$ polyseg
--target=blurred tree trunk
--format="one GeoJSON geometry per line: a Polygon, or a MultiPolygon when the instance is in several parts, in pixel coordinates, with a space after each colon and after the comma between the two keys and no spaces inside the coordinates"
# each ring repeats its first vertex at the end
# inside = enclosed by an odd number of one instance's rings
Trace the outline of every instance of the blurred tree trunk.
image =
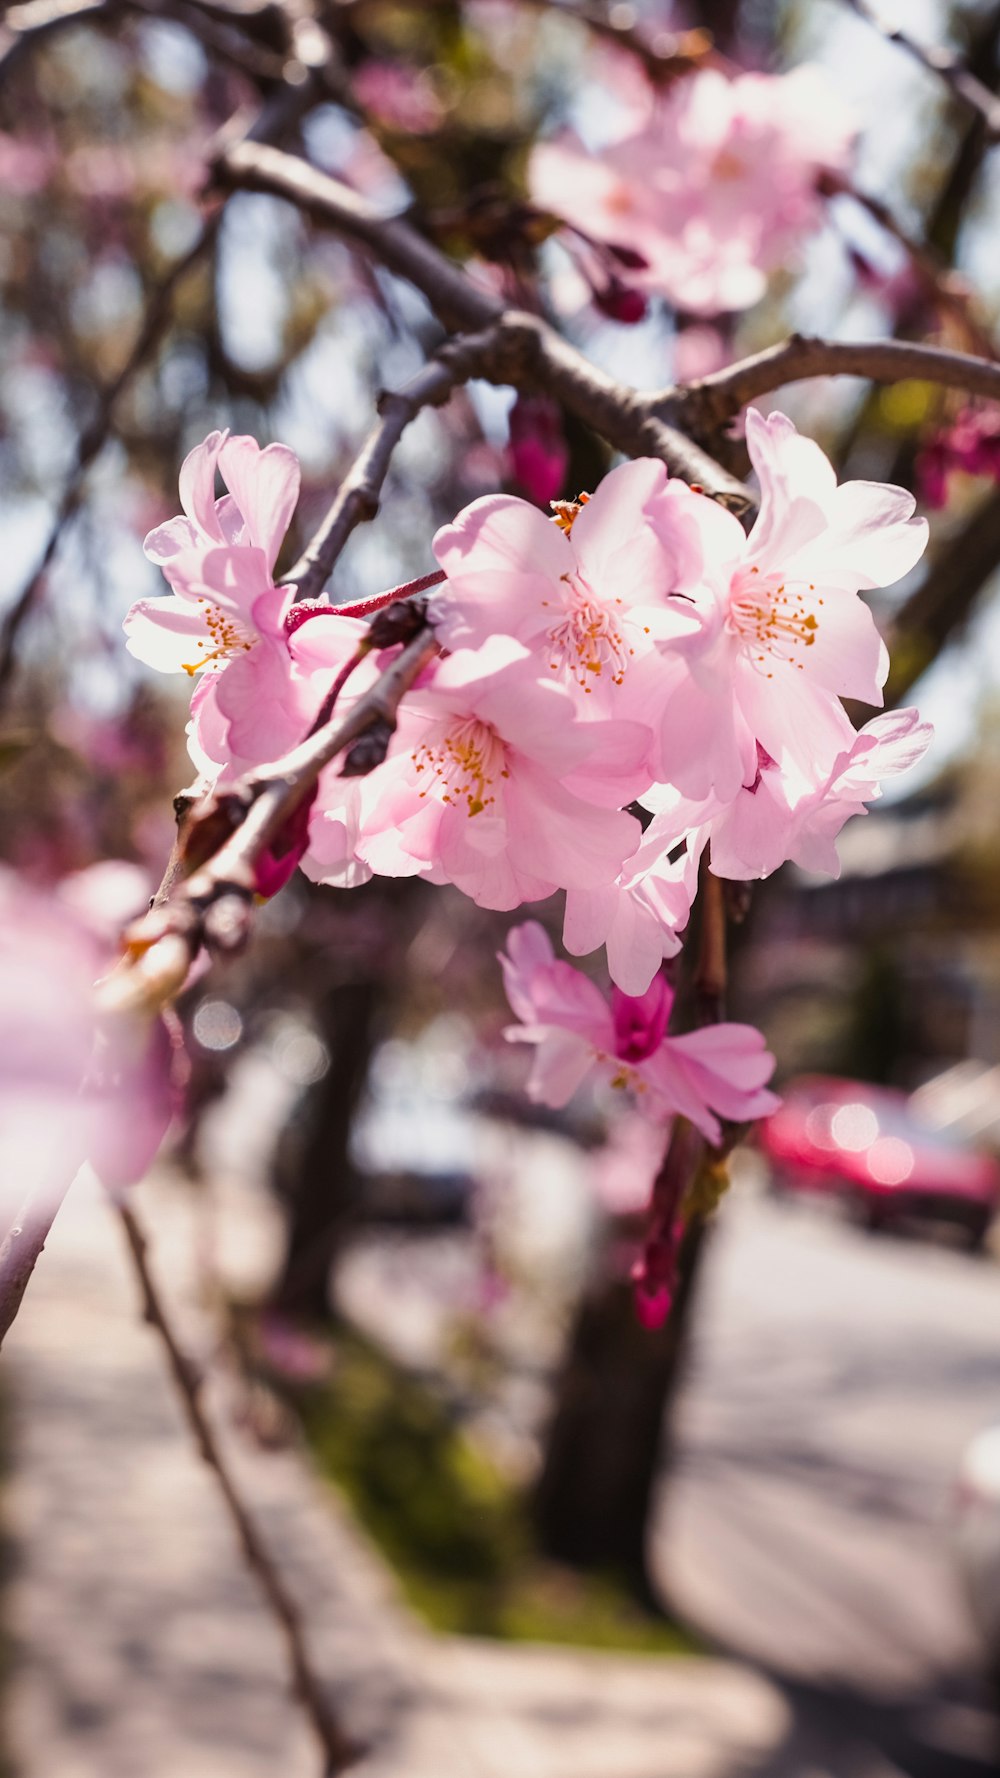
{"type": "Polygon", "coordinates": [[[617,1571],[647,1603],[657,1597],[647,1558],[648,1524],[656,1479],[669,1448],[674,1404],[682,1374],[710,1225],[699,1221],[689,1231],[682,1248],[676,1297],[665,1326],[654,1332],[642,1328],[635,1311],[630,1283],[605,1277],[586,1291],[578,1311],[557,1393],[534,1503],[536,1529],[543,1552],[551,1558],[581,1569],[617,1571]]]}
{"type": "Polygon", "coordinates": [[[315,1091],[305,1141],[285,1191],[289,1215],[287,1246],[282,1270],[272,1292],[270,1306],[280,1313],[309,1321],[330,1318],[329,1283],[336,1256],[357,1214],[360,1184],[349,1158],[349,1138],[354,1117],[366,1079],[374,1041],[380,983],[373,978],[332,985],[316,1002],[317,1028],[329,1055],[329,1067],[315,1091]]]}

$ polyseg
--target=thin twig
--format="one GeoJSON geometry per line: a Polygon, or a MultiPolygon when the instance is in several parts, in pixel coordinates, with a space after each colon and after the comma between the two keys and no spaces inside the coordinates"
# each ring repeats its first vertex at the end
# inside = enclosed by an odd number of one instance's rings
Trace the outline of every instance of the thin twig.
{"type": "Polygon", "coordinates": [[[484,355],[483,373],[490,381],[550,392],[615,447],[629,455],[657,455],[674,472],[741,513],[754,505],[749,492],[705,452],[666,422],[652,399],[603,374],[536,315],[504,310],[496,297],[481,289],[454,263],[400,218],[387,218],[348,187],[294,155],[265,145],[244,142],[222,150],[215,162],[215,174],[221,186],[266,192],[282,197],[344,239],[366,249],[380,265],[409,281],[424,294],[445,330],[495,333],[495,347],[484,355]]]}
{"type": "Polygon", "coordinates": [[[35,1266],[42,1252],[56,1214],[72,1181],[70,1174],[61,1190],[47,1192],[44,1197],[29,1195],[21,1207],[0,1248],[0,1346],[18,1312],[27,1286],[35,1266]]]}
{"type": "Polygon", "coordinates": [[[310,542],[282,582],[296,587],[299,599],[315,598],[322,590],[354,527],[377,516],[382,487],[395,449],[405,429],[424,408],[444,405],[456,387],[480,370],[486,351],[495,344],[496,328],[491,326],[485,332],[455,336],[400,391],[383,393],[377,402],[379,418],[310,542]]]}
{"type": "Polygon", "coordinates": [[[0,699],[5,694],[14,670],[17,646],[21,631],[40,596],[46,574],[66,526],[80,506],[88,472],[107,441],[118,403],[169,324],[176,291],[212,248],[218,233],[221,213],[217,208],[206,220],[193,246],[173,265],[158,286],[147,306],[140,332],[116,377],[99,395],[96,415],[80,435],[75,462],[66,484],[44,548],[38,564],[4,616],[0,631],[0,699]]]}
{"type": "Polygon", "coordinates": [[[985,357],[995,356],[992,338],[976,317],[972,304],[974,292],[963,275],[945,263],[933,247],[919,241],[907,232],[888,204],[873,194],[861,191],[838,175],[828,174],[821,179],[820,188],[828,197],[847,196],[869,213],[878,224],[903,250],[927,301],[940,311],[949,314],[960,328],[964,337],[985,357]]]}
{"type": "Polygon", "coordinates": [[[976,113],[984,126],[987,142],[1000,141],[1000,100],[964,64],[958,54],[939,46],[923,46],[903,30],[889,25],[865,0],[845,0],[850,8],[891,43],[902,49],[928,72],[942,81],[952,95],[976,113]]]}
{"type": "Polygon", "coordinates": [[[144,1317],[158,1335],[198,1452],[213,1474],[247,1564],[284,1638],[294,1695],[300,1703],[319,1742],[324,1760],[324,1778],[333,1778],[360,1758],[362,1750],[350,1739],[334,1711],[310,1656],[302,1617],[223,1454],[217,1432],[203,1404],[198,1370],[180,1343],[149,1262],[147,1237],[134,1210],[126,1202],[115,1199],[114,1204],[123,1229],[142,1298],[144,1317]]]}
{"type": "MultiPolygon", "coordinates": [[[[188,252],[176,261],[157,287],[146,310],[138,336],[119,373],[99,396],[96,415],[80,436],[74,468],[67,483],[39,563],[0,623],[0,700],[5,693],[14,670],[19,634],[38,599],[64,528],[81,504],[87,473],[108,439],[117,405],[168,326],[176,293],[181,283],[213,247],[222,221],[222,206],[215,206],[209,211],[200,234],[188,252]]],[[[319,83],[301,69],[293,69],[252,119],[235,117],[219,139],[231,148],[239,145],[229,139],[238,130],[238,142],[256,143],[279,137],[298,123],[320,92],[319,83]]]]}

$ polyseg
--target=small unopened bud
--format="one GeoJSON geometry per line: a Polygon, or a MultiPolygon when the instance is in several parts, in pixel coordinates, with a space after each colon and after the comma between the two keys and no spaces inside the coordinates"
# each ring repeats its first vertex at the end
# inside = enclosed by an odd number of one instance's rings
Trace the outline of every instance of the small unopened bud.
{"type": "Polygon", "coordinates": [[[542,507],[558,496],[566,473],[569,455],[563,431],[560,408],[546,395],[522,396],[517,398],[509,418],[509,459],[513,477],[542,507]]]}
{"type": "Polygon", "coordinates": [[[645,1330],[651,1332],[656,1331],[664,1325],[668,1317],[672,1302],[671,1292],[664,1286],[650,1288],[645,1282],[636,1280],[634,1300],[637,1317],[645,1330]]]}
{"type": "Polygon", "coordinates": [[[341,778],[366,775],[385,760],[395,726],[383,718],[378,718],[354,741],[346,751],[340,773],[341,778]]]}
{"type": "Polygon", "coordinates": [[[418,634],[426,619],[427,603],[424,599],[397,600],[372,618],[369,628],[370,645],[378,649],[387,648],[400,643],[408,643],[418,634]]]}
{"type": "Polygon", "coordinates": [[[635,325],[645,318],[648,306],[646,296],[639,290],[613,277],[605,287],[594,289],[593,298],[596,307],[611,319],[625,325],[635,325]]]}

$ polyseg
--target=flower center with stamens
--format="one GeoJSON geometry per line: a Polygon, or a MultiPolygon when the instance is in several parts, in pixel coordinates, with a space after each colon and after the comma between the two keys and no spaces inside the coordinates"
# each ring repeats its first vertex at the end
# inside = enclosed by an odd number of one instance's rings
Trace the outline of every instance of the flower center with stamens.
{"type": "Polygon", "coordinates": [[[434,792],[447,805],[462,808],[470,818],[495,806],[498,781],[509,779],[505,746],[492,727],[472,717],[456,722],[446,729],[443,725],[413,750],[412,758],[417,772],[432,774],[420,793],[421,799],[434,792]]]}
{"type": "Polygon", "coordinates": [[[629,644],[620,621],[608,607],[598,603],[585,591],[576,587],[564,576],[570,589],[570,597],[563,609],[563,616],[547,633],[550,671],[564,670],[588,693],[592,692],[594,679],[606,675],[612,684],[622,685],[628,661],[634,650],[629,644]]]}
{"type": "Polygon", "coordinates": [[[240,652],[249,652],[257,640],[256,635],[239,618],[223,610],[208,599],[201,598],[198,602],[207,632],[207,638],[194,644],[200,655],[193,663],[183,663],[183,670],[192,676],[202,668],[216,661],[223,661],[240,652]]]}
{"type": "Polygon", "coordinates": [[[716,155],[711,165],[711,178],[716,181],[731,182],[745,177],[748,170],[744,160],[730,148],[723,148],[716,155]]]}
{"type": "Polygon", "coordinates": [[[726,625],[728,632],[742,642],[753,664],[765,667],[776,661],[803,669],[803,652],[814,645],[820,625],[819,609],[824,602],[812,584],[784,579],[777,573],[761,575],[756,567],[739,570],[733,579],[726,625]]]}

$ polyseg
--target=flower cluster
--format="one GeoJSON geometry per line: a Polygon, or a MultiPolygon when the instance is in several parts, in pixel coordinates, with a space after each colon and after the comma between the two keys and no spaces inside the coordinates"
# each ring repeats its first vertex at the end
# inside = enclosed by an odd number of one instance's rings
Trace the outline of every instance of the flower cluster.
{"type": "Polygon", "coordinates": [[[583,238],[629,258],[630,282],[637,290],[664,295],[676,308],[699,316],[744,309],[763,296],[767,272],[787,260],[789,252],[822,218],[820,188],[824,176],[841,176],[847,169],[856,128],[818,68],[803,66],[785,75],[743,74],[730,78],[718,69],[703,69],[673,84],[664,95],[649,91],[623,135],[595,157],[571,133],[533,149],[528,180],[534,203],[560,217],[583,238]]]}
{"type": "MultiPolygon", "coordinates": [[[[660,965],[678,951],[706,853],[715,876],[749,879],[770,875],[785,859],[836,873],[836,834],[880,794],[880,781],[919,759],[931,736],[913,709],[877,716],[856,733],[841,699],[880,705],[889,659],[861,590],[891,584],[917,563],[928,529],[902,489],[860,481],[839,485],[825,454],[780,414],[748,413],[746,441],[760,487],[760,511],[749,537],[729,511],[645,458],[614,468],[588,499],[557,504],[553,518],[516,496],[490,495],[469,505],[433,539],[442,578],[428,605],[438,649],[403,698],[385,760],[363,777],[328,766],[279,859],[263,860],[260,890],[272,893],[298,861],[314,880],[350,887],[377,873],[453,884],[483,907],[507,911],[565,892],[563,943],[577,957],[605,948],[614,990],[610,1006],[590,980],[554,956],[539,926],[514,931],[503,971],[520,1028],[508,1034],[539,1047],[531,1091],[560,1105],[592,1068],[626,1091],[654,1122],[679,1113],[716,1144],[722,1119],[739,1124],[767,1111],[770,1059],[757,1032],[730,1024],[676,1038],[667,1034],[671,999],[660,965]]],[[[305,736],[336,681],[338,715],[346,715],[391,657],[358,618],[324,603],[294,606],[294,589],[275,584],[274,563],[298,493],[298,466],[289,450],[215,433],[186,460],[180,481],[184,513],[150,535],[145,548],[169,579],[172,596],[138,603],[125,620],[130,649],[147,663],[193,676],[191,755],[216,784],[274,758],[305,736]],[[229,491],[215,498],[217,470],[229,491]]]]}

